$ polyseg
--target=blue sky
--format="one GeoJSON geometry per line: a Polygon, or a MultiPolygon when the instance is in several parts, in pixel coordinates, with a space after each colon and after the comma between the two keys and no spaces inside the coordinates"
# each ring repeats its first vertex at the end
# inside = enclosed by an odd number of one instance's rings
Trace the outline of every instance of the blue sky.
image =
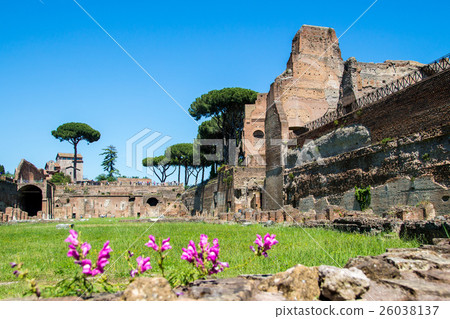
{"type": "MultiPolygon", "coordinates": [[[[166,145],[183,142],[191,142],[197,132],[196,124],[71,0],[47,0],[7,1],[1,0],[0,23],[0,163],[12,173],[23,157],[42,168],[48,160],[54,159],[57,152],[72,152],[71,145],[53,138],[49,132],[65,122],[85,122],[102,133],[101,140],[90,145],[81,141],[79,151],[84,157],[84,177],[93,178],[102,172],[100,152],[108,145],[115,145],[119,152],[118,168],[122,174],[142,176],[146,174],[125,166],[126,141],[145,128],[172,137],[166,145]]],[[[290,51],[291,41],[297,30],[304,24],[334,27],[339,37],[374,1],[228,1],[224,2],[204,1],[99,1],[76,0],[187,110],[195,98],[211,90],[238,86],[266,93],[271,83],[285,68],[290,51]]],[[[339,41],[344,60],[352,56],[362,62],[381,62],[387,59],[408,59],[426,63],[447,53],[450,36],[448,25],[449,1],[397,1],[379,0],[339,41]]],[[[164,146],[156,154],[163,152],[164,146]]]]}

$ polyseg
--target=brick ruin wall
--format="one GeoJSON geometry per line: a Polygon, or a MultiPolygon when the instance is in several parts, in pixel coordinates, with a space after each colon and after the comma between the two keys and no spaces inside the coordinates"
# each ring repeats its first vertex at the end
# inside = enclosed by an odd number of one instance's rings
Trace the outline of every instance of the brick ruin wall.
{"type": "Polygon", "coordinates": [[[305,132],[307,123],[319,118],[329,112],[335,110],[338,106],[353,100],[376,88],[381,87],[394,80],[418,69],[422,64],[410,61],[386,61],[382,63],[367,63],[359,62],[352,58],[345,62],[342,59],[338,40],[334,30],[330,28],[307,26],[302,26],[295,36],[292,42],[292,51],[285,71],[273,81],[267,96],[267,104],[265,116],[266,154],[266,190],[268,194],[264,199],[264,209],[278,209],[283,202],[283,151],[280,147],[280,140],[294,139],[305,132]]]}
{"type": "Polygon", "coordinates": [[[338,120],[337,123],[332,122],[299,136],[297,146],[303,146],[305,140],[313,140],[328,133],[333,131],[338,127],[344,125],[360,124],[368,128],[371,134],[372,142],[376,143],[386,138],[398,137],[449,125],[450,121],[450,114],[449,110],[450,102],[450,69],[413,85],[401,91],[395,93],[365,108],[350,113],[338,120]]]}
{"type": "Polygon", "coordinates": [[[429,201],[434,204],[438,213],[447,215],[450,211],[449,193],[450,125],[450,71],[446,71],[394,94],[359,111],[351,113],[340,119],[338,123],[330,123],[310,132],[303,134],[298,140],[298,145],[303,146],[305,141],[314,140],[333,133],[342,126],[347,127],[354,125],[366,127],[370,133],[372,144],[354,151],[323,159],[322,163],[308,163],[301,166],[287,169],[284,174],[284,202],[302,210],[314,209],[319,210],[329,204],[339,205],[347,209],[360,209],[354,194],[354,187],[372,186],[372,208],[379,214],[387,211],[392,205],[415,205],[422,201],[429,201]]]}
{"type": "Polygon", "coordinates": [[[57,186],[54,199],[54,218],[64,219],[79,218],[116,217],[157,217],[161,215],[170,216],[184,216],[186,213],[186,209],[181,201],[181,196],[184,187],[176,186],[121,185],[91,185],[87,186],[77,185],[69,185],[67,186],[57,186]]]}
{"type": "Polygon", "coordinates": [[[261,209],[261,193],[260,188],[264,185],[265,171],[265,167],[230,167],[218,173],[217,177],[190,189],[185,192],[182,197],[183,202],[192,216],[214,217],[218,217],[220,213],[229,212],[237,212],[248,208],[261,209]]]}
{"type": "MultiPolygon", "coordinates": [[[[12,217],[17,215],[17,214],[14,208],[17,204],[18,193],[17,190],[17,184],[7,180],[0,180],[0,222],[6,222],[14,219],[12,217]]],[[[20,217],[20,212],[19,215],[20,217]]]]}

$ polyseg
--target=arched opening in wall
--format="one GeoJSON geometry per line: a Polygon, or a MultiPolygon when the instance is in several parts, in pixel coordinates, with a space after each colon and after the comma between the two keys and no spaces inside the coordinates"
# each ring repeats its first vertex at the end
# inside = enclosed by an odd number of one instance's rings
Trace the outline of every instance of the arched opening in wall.
{"type": "Polygon", "coordinates": [[[148,204],[152,207],[157,206],[157,205],[159,202],[157,198],[151,197],[153,198],[149,198],[147,201],[147,205],[148,204]]]}
{"type": "Polygon", "coordinates": [[[38,211],[42,211],[42,198],[43,198],[41,189],[39,187],[32,185],[26,185],[19,190],[19,208],[23,211],[27,212],[29,216],[36,216],[38,211]]]}
{"type": "Polygon", "coordinates": [[[263,131],[259,130],[256,130],[253,134],[254,137],[258,139],[261,139],[265,137],[263,136],[265,136],[263,131]]]}

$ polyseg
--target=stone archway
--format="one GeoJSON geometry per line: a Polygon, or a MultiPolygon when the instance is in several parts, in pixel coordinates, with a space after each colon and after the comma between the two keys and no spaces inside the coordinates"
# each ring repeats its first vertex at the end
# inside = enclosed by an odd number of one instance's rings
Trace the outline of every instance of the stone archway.
{"type": "Polygon", "coordinates": [[[42,205],[43,196],[42,194],[42,190],[38,187],[34,185],[25,185],[19,189],[19,208],[23,211],[27,212],[29,216],[37,216],[37,212],[42,211],[43,206],[42,205]]]}
{"type": "Polygon", "coordinates": [[[145,201],[146,205],[146,215],[150,217],[155,217],[159,216],[160,205],[160,200],[159,200],[155,197],[150,197],[145,201]]]}
{"type": "Polygon", "coordinates": [[[157,198],[153,197],[152,197],[147,200],[147,204],[152,207],[154,207],[158,205],[159,201],[157,198]]]}

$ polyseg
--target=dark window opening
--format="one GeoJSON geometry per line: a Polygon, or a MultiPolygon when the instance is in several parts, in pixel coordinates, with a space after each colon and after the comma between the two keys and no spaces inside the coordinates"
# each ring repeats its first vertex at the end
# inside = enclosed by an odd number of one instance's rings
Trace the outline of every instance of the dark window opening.
{"type": "Polygon", "coordinates": [[[150,198],[147,200],[147,204],[149,204],[151,206],[157,206],[158,202],[159,203],[158,199],[157,199],[153,197],[154,198],[150,198]]]}
{"type": "Polygon", "coordinates": [[[254,137],[260,139],[264,138],[264,132],[263,132],[260,130],[256,130],[253,134],[254,137]]]}

